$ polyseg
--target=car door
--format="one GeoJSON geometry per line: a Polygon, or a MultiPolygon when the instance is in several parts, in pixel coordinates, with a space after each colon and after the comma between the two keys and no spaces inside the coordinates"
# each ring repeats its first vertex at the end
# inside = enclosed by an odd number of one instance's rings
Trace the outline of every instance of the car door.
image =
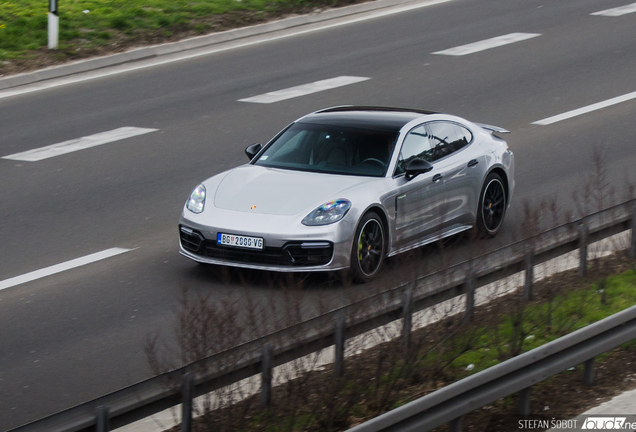
{"type": "Polygon", "coordinates": [[[445,121],[427,123],[437,159],[436,165],[443,176],[445,195],[445,212],[444,229],[451,229],[469,225],[474,222],[481,179],[485,176],[486,162],[485,156],[473,142],[473,135],[468,128],[455,122],[445,121]]]}
{"type": "Polygon", "coordinates": [[[406,136],[401,147],[393,179],[397,193],[395,197],[395,218],[394,251],[401,250],[420,244],[439,230],[444,221],[444,182],[435,164],[432,171],[420,174],[408,181],[404,175],[408,162],[417,158],[432,162],[434,161],[434,150],[429,137],[429,132],[423,124],[411,130],[406,136]]]}

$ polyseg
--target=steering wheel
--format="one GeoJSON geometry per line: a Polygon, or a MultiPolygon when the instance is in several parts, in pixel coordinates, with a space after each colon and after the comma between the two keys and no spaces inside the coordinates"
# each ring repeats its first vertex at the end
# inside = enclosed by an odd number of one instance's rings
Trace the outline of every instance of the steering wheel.
{"type": "Polygon", "coordinates": [[[386,164],[380,160],[375,158],[366,158],[360,162],[361,164],[368,163],[372,165],[376,165],[380,167],[381,168],[385,168],[386,164]]]}

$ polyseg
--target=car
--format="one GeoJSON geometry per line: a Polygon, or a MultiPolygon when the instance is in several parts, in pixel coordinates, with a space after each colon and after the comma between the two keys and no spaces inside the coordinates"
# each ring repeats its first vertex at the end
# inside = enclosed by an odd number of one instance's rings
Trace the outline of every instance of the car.
{"type": "Polygon", "coordinates": [[[490,238],[500,231],[514,191],[514,155],[499,134],[509,133],[505,129],[469,121],[456,116],[424,110],[386,107],[338,106],[317,111],[302,117],[287,126],[265,145],[253,144],[245,150],[250,162],[216,175],[197,185],[184,205],[179,224],[180,254],[199,263],[283,272],[303,272],[349,270],[356,281],[367,282],[376,276],[387,258],[470,229],[490,238]]]}

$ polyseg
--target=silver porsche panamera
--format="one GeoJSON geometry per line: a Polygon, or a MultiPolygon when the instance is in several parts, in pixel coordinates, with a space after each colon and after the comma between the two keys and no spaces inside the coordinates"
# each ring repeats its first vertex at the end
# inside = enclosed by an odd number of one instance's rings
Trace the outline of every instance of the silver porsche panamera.
{"type": "Polygon", "coordinates": [[[179,222],[180,254],[202,263],[284,272],[350,270],[357,281],[368,281],[378,273],[385,258],[473,228],[485,236],[493,236],[500,230],[514,190],[514,158],[505,141],[494,134],[508,133],[502,128],[471,122],[452,115],[409,109],[346,106],[326,109],[304,116],[285,128],[266,145],[254,144],[246,149],[249,163],[211,177],[196,187],[186,202],[179,222]]]}

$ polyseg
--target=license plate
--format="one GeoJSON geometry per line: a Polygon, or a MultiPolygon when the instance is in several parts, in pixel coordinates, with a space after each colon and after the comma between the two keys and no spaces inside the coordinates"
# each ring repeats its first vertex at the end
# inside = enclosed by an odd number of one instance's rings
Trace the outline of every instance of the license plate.
{"type": "Polygon", "coordinates": [[[252,237],[236,235],[219,233],[217,235],[217,244],[236,247],[261,250],[263,249],[263,238],[252,237]]]}

